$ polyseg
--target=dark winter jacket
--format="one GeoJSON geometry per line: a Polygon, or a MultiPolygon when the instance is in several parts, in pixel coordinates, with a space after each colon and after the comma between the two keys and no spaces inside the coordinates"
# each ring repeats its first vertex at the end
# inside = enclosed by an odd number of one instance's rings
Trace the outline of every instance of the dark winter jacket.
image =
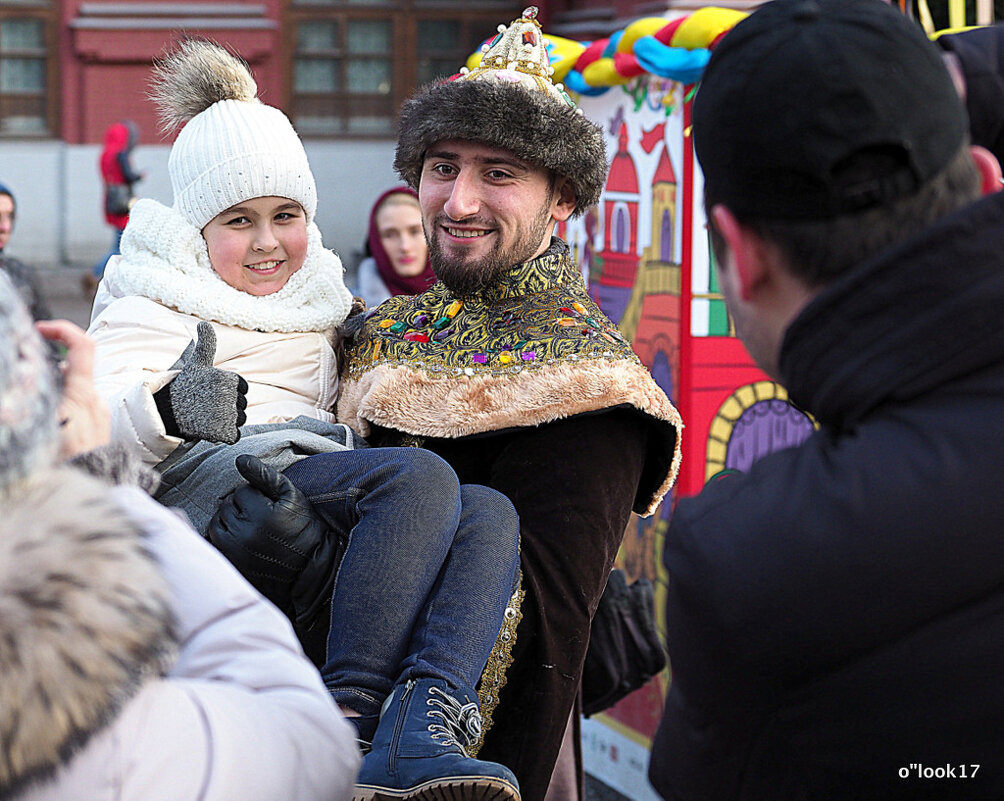
{"type": "Polygon", "coordinates": [[[649,767],[653,785],[667,799],[797,801],[801,799],[1004,798],[1004,493],[1001,488],[1004,400],[1004,192],[945,218],[922,235],[878,256],[817,296],[787,330],[780,356],[781,375],[793,401],[814,415],[822,427],[802,445],[767,456],[744,475],[710,485],[697,497],[679,502],[666,538],[665,563],[668,570],[667,633],[673,680],[649,767]]]}
{"type": "Polygon", "coordinates": [[[7,275],[14,287],[18,292],[34,320],[47,320],[52,316],[41,286],[41,283],[35,270],[19,260],[0,253],[0,271],[7,275]]]}

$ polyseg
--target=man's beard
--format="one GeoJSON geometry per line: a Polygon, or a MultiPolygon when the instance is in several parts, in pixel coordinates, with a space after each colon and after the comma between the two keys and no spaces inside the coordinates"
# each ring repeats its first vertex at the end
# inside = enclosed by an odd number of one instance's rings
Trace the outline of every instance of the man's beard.
{"type": "MultiPolygon", "coordinates": [[[[440,246],[439,234],[441,226],[450,220],[445,214],[438,215],[433,224],[433,236],[426,230],[426,235],[429,245],[429,257],[431,266],[438,279],[446,286],[455,297],[470,296],[494,284],[514,267],[532,258],[540,247],[551,221],[550,200],[540,209],[529,227],[517,229],[516,241],[505,249],[497,233],[496,243],[486,255],[478,259],[473,259],[448,253],[440,246]]],[[[465,220],[464,222],[477,224],[477,220],[465,220]]]]}

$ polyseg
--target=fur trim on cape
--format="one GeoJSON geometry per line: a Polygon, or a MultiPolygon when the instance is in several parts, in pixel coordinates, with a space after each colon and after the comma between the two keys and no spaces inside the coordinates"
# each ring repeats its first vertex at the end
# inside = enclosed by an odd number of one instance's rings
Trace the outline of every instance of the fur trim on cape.
{"type": "Polygon", "coordinates": [[[594,359],[546,366],[516,374],[461,376],[434,376],[421,370],[383,364],[343,382],[338,405],[338,419],[366,436],[374,425],[424,437],[457,438],[480,433],[540,425],[583,413],[599,411],[621,405],[630,405],[652,418],[660,432],[665,464],[655,470],[658,476],[634,509],[641,515],[651,515],[676,478],[681,456],[680,435],[683,425],[679,414],[642,364],[625,360],[594,359]]]}
{"type": "Polygon", "coordinates": [[[206,243],[199,230],[174,210],[150,199],[140,199],[133,208],[121,242],[122,258],[109,262],[105,278],[109,291],[116,297],[136,295],[148,298],[200,319],[265,332],[324,332],[339,326],[349,313],[353,298],[344,284],[342,264],[337,255],[323,247],[320,232],[315,224],[308,224],[308,250],[304,265],[292,275],[281,290],[265,296],[255,296],[227,285],[211,267],[206,243]]]}
{"type": "Polygon", "coordinates": [[[630,405],[648,420],[652,432],[634,510],[640,514],[651,514],[674,480],[679,466],[682,423],[678,412],[612,322],[589,297],[580,272],[570,258],[566,243],[554,237],[546,253],[513,268],[490,286],[460,301],[441,282],[415,297],[395,296],[372,312],[354,341],[337,408],[337,418],[367,436],[372,425],[420,437],[451,438],[537,426],[577,415],[630,405]]]}
{"type": "Polygon", "coordinates": [[[6,504],[0,523],[0,767],[0,798],[50,774],[112,720],[148,677],[164,674],[173,661],[176,647],[168,586],[151,554],[144,547],[142,533],[109,498],[106,485],[70,468],[44,472],[21,487],[16,500],[6,504]]]}
{"type": "Polygon", "coordinates": [[[400,118],[394,166],[404,180],[418,190],[426,150],[437,142],[454,139],[479,142],[508,151],[533,164],[549,169],[572,182],[576,195],[576,215],[597,203],[606,181],[608,166],[604,141],[600,129],[576,109],[545,94],[516,84],[499,84],[482,81],[454,81],[428,85],[403,104],[400,118]]]}

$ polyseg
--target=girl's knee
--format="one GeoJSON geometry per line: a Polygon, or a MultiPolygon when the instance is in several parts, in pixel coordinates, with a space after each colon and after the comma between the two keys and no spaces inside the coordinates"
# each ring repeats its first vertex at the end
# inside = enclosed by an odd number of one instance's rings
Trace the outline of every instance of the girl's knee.
{"type": "Polygon", "coordinates": [[[443,459],[430,451],[418,448],[395,448],[387,455],[394,463],[399,474],[416,492],[425,493],[440,499],[445,503],[453,503],[458,499],[460,490],[459,481],[452,467],[443,459]]]}
{"type": "Polygon", "coordinates": [[[480,485],[461,485],[461,502],[466,509],[476,509],[492,520],[494,525],[501,531],[506,532],[511,540],[518,544],[519,528],[519,518],[514,506],[508,497],[496,490],[480,485]]]}

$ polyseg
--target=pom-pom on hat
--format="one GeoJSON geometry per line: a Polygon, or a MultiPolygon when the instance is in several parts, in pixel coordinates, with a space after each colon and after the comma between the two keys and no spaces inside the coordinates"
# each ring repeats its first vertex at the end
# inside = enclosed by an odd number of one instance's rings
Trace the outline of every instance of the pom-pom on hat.
{"type": "Polygon", "coordinates": [[[910,18],[880,0],[772,0],[735,26],[716,47],[707,66],[693,105],[693,138],[710,198],[727,206],[741,218],[788,220],[821,220],[876,207],[914,192],[944,169],[963,145],[967,125],[962,105],[938,51],[910,18]]]}
{"type": "Polygon", "coordinates": [[[476,142],[508,151],[527,162],[549,170],[570,181],[576,196],[576,215],[598,202],[605,182],[608,166],[604,141],[599,127],[584,117],[560,84],[553,84],[546,39],[536,18],[537,7],[530,7],[508,26],[499,25],[497,37],[484,46],[480,65],[471,70],[464,69],[448,81],[427,85],[403,105],[398,127],[399,136],[394,166],[404,180],[418,190],[426,150],[437,142],[453,139],[476,142]]]}
{"type": "Polygon", "coordinates": [[[246,64],[214,42],[189,38],[157,62],[154,69],[151,97],[159,108],[162,129],[167,133],[184,124],[169,154],[168,167],[174,195],[174,208],[199,229],[231,206],[258,197],[276,196],[292,199],[304,208],[308,224],[313,220],[317,203],[316,187],[302,143],[288,119],[280,110],[258,101],[256,84],[246,64]]]}
{"type": "Polygon", "coordinates": [[[55,461],[58,444],[56,418],[58,395],[56,373],[49,357],[49,349],[36,330],[19,294],[0,270],[0,498],[37,470],[50,466],[55,461]]]}

